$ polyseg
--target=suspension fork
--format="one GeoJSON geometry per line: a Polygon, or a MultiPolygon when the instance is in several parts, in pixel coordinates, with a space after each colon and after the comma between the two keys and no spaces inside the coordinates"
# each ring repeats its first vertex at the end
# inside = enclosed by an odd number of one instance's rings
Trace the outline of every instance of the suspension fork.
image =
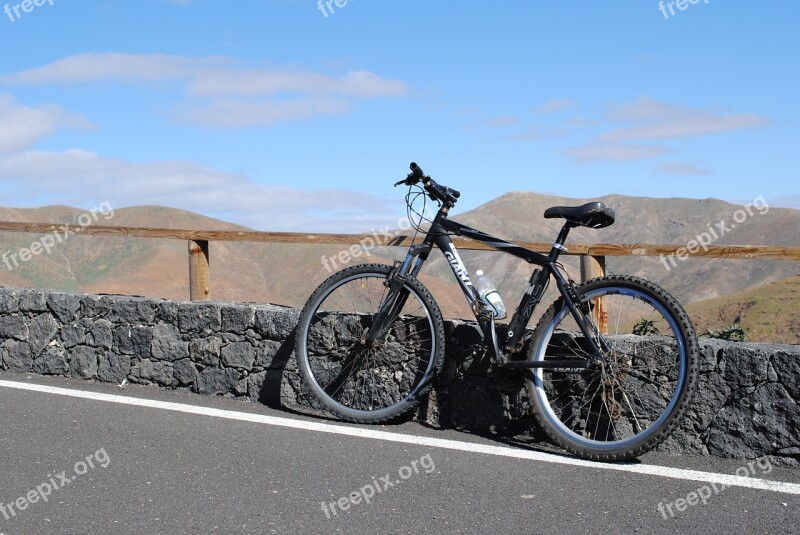
{"type": "Polygon", "coordinates": [[[431,250],[431,244],[421,243],[410,247],[406,257],[402,263],[396,264],[384,283],[389,289],[386,299],[381,303],[372,325],[362,339],[364,345],[371,346],[378,340],[383,339],[400,314],[409,296],[409,291],[404,286],[407,280],[416,277],[431,250]]]}

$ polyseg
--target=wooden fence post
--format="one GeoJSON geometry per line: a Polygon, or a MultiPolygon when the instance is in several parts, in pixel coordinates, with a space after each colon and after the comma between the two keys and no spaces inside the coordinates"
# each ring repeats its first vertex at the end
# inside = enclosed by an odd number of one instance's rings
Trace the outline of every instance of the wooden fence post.
{"type": "Polygon", "coordinates": [[[198,240],[194,241],[190,240],[188,243],[189,261],[189,277],[190,301],[210,301],[209,253],[209,242],[206,240],[198,240]]]}
{"type": "MultiPolygon", "coordinates": [[[[604,256],[580,255],[581,278],[581,282],[585,282],[594,278],[601,277],[605,275],[606,260],[604,256]]],[[[592,312],[592,318],[602,334],[607,334],[607,313],[605,303],[605,298],[602,297],[595,300],[595,306],[592,312]]]]}

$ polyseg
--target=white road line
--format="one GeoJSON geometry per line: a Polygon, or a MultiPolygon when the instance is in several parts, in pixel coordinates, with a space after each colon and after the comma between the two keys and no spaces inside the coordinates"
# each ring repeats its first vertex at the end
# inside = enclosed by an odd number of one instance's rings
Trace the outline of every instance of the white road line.
{"type": "Polygon", "coordinates": [[[78,398],[165,410],[212,417],[327,433],[378,440],[439,448],[543,462],[649,475],[653,476],[734,486],[792,494],[800,494],[800,484],[715,473],[673,468],[655,465],[601,463],[527,450],[419,436],[311,421],[307,421],[242,412],[223,410],[199,406],[70,389],[34,384],[0,380],[0,387],[59,395],[78,398]]]}

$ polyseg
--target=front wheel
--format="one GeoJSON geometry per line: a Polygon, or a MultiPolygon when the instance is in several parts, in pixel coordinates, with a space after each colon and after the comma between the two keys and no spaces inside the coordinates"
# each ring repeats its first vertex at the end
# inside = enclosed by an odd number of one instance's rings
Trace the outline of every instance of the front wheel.
{"type": "Polygon", "coordinates": [[[557,300],[544,315],[535,329],[528,357],[532,361],[575,360],[576,367],[553,370],[536,369],[530,373],[527,383],[537,420],[556,444],[574,455],[593,460],[614,461],[634,458],[650,450],[667,438],[679,424],[694,392],[698,374],[698,342],[690,319],[678,302],[664,290],[650,282],[630,276],[609,276],[584,283],[576,288],[578,311],[601,350],[600,356],[591,354],[590,346],[563,299],[557,300]]]}
{"type": "Polygon", "coordinates": [[[389,278],[392,267],[380,264],[364,264],[347,268],[333,275],[321,284],[308,300],[301,314],[296,336],[296,353],[300,371],[305,383],[320,402],[335,415],[352,421],[370,423],[379,422],[401,415],[413,407],[429,390],[435,376],[441,369],[444,353],[444,327],[441,312],[427,289],[417,279],[407,278],[395,295],[390,295],[389,278]],[[378,311],[391,310],[384,325],[370,336],[378,311]]]}

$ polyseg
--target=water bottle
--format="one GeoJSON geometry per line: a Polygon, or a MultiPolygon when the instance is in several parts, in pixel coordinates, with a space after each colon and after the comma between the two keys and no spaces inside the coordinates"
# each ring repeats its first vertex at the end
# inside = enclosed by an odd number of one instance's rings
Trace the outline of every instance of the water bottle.
{"type": "Polygon", "coordinates": [[[474,285],[480,298],[493,313],[496,319],[502,319],[506,317],[506,311],[505,306],[493,282],[486,276],[482,270],[476,270],[476,280],[474,285]]]}

